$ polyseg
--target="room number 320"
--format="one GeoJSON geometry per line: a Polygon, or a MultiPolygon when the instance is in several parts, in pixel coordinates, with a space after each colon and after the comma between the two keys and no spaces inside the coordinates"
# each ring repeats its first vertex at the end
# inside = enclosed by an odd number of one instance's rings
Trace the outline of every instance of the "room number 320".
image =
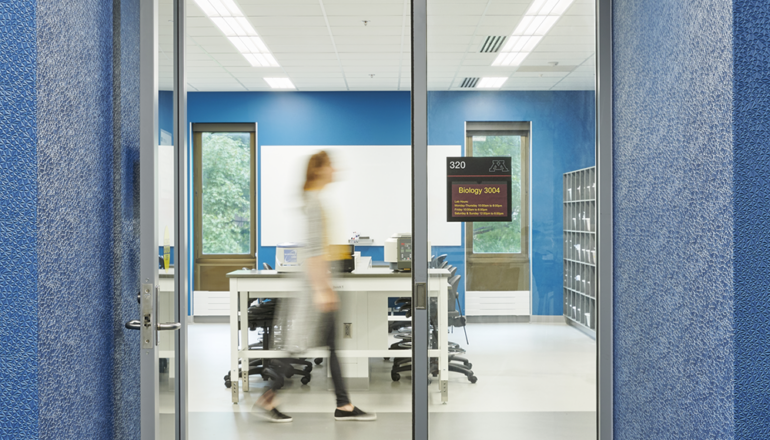
{"type": "Polygon", "coordinates": [[[466,165],[465,161],[450,161],[449,165],[450,169],[465,169],[466,165]]]}

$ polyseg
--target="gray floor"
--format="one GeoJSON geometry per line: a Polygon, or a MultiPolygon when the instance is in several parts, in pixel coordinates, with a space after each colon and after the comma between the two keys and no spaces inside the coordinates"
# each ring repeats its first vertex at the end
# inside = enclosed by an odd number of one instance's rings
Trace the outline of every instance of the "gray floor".
{"type": "MultiPolygon", "coordinates": [[[[411,418],[409,413],[380,413],[376,422],[335,422],[328,414],[312,413],[295,413],[293,422],[289,424],[269,423],[252,414],[236,412],[229,413],[210,412],[206,413],[190,413],[191,439],[287,439],[296,438],[320,440],[355,439],[378,440],[411,439],[411,418]]],[[[439,413],[431,414],[430,425],[431,438],[438,439],[533,440],[585,440],[594,439],[595,413],[583,412],[537,413],[467,413],[461,414],[439,413]]]]}
{"type": "MultiPolygon", "coordinates": [[[[450,379],[450,403],[441,405],[436,382],[431,387],[431,438],[538,439],[595,439],[595,342],[576,329],[562,324],[495,324],[468,324],[470,345],[466,345],[463,333],[455,331],[449,338],[465,347],[479,381],[472,385],[461,375],[452,373],[450,379]]],[[[335,422],[332,416],[334,401],[324,364],[314,369],[311,384],[303,386],[296,380],[290,380],[280,394],[280,409],[296,418],[291,424],[274,424],[265,422],[252,412],[252,406],[265,383],[257,376],[251,379],[252,392],[242,393],[241,404],[233,405],[222,379],[228,369],[228,350],[229,332],[227,324],[192,324],[189,331],[189,406],[190,440],[243,438],[256,439],[268,438],[359,439],[411,438],[411,381],[408,373],[398,382],[392,382],[389,374],[391,362],[380,359],[371,359],[371,380],[368,389],[351,389],[353,403],[367,410],[378,413],[378,421],[371,423],[335,422]]]]}

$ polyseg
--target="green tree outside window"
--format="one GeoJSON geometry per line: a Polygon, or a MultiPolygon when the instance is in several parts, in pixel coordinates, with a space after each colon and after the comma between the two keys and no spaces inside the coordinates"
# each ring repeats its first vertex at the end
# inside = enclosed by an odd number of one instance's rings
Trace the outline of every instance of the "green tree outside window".
{"type": "Polygon", "coordinates": [[[479,157],[494,156],[511,157],[511,168],[512,179],[511,192],[512,222],[473,222],[473,253],[521,253],[521,136],[473,136],[473,156],[479,157]]]}
{"type": "Polygon", "coordinates": [[[251,220],[250,197],[251,158],[249,133],[216,133],[202,133],[202,248],[203,254],[250,254],[250,224],[251,220]]]}

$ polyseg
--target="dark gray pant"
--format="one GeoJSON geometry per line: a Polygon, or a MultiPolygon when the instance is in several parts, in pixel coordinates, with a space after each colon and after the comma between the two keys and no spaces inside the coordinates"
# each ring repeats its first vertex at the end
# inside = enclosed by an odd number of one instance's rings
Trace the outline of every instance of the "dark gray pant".
{"type": "Polygon", "coordinates": [[[329,366],[335,390],[337,407],[341,407],[350,403],[349,397],[344,383],[342,377],[339,361],[336,352],[336,312],[327,312],[322,317],[322,321],[323,341],[329,348],[330,353],[329,358],[329,366]]]}

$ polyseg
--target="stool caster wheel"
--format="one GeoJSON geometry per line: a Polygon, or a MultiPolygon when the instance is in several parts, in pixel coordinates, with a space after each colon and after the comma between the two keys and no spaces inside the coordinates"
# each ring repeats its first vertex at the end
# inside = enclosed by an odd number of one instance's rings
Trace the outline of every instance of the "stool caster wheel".
{"type": "Polygon", "coordinates": [[[400,379],[400,374],[398,373],[393,372],[392,374],[391,372],[391,377],[393,381],[399,381],[400,379]]]}
{"type": "Polygon", "coordinates": [[[231,388],[232,386],[232,384],[230,380],[226,380],[225,383],[226,388],[231,388]]]}
{"type": "Polygon", "coordinates": [[[477,382],[477,378],[476,376],[472,376],[468,378],[471,383],[475,383],[477,382]]]}
{"type": "Polygon", "coordinates": [[[307,366],[305,366],[303,370],[305,374],[306,373],[311,373],[313,369],[313,367],[309,365],[307,366]]]}
{"type": "Polygon", "coordinates": [[[323,359],[321,358],[315,358],[314,361],[315,365],[320,365],[322,363],[323,359]]]}
{"type": "Polygon", "coordinates": [[[301,378],[301,382],[303,385],[307,385],[310,381],[310,377],[309,377],[306,376],[301,378]]]}

